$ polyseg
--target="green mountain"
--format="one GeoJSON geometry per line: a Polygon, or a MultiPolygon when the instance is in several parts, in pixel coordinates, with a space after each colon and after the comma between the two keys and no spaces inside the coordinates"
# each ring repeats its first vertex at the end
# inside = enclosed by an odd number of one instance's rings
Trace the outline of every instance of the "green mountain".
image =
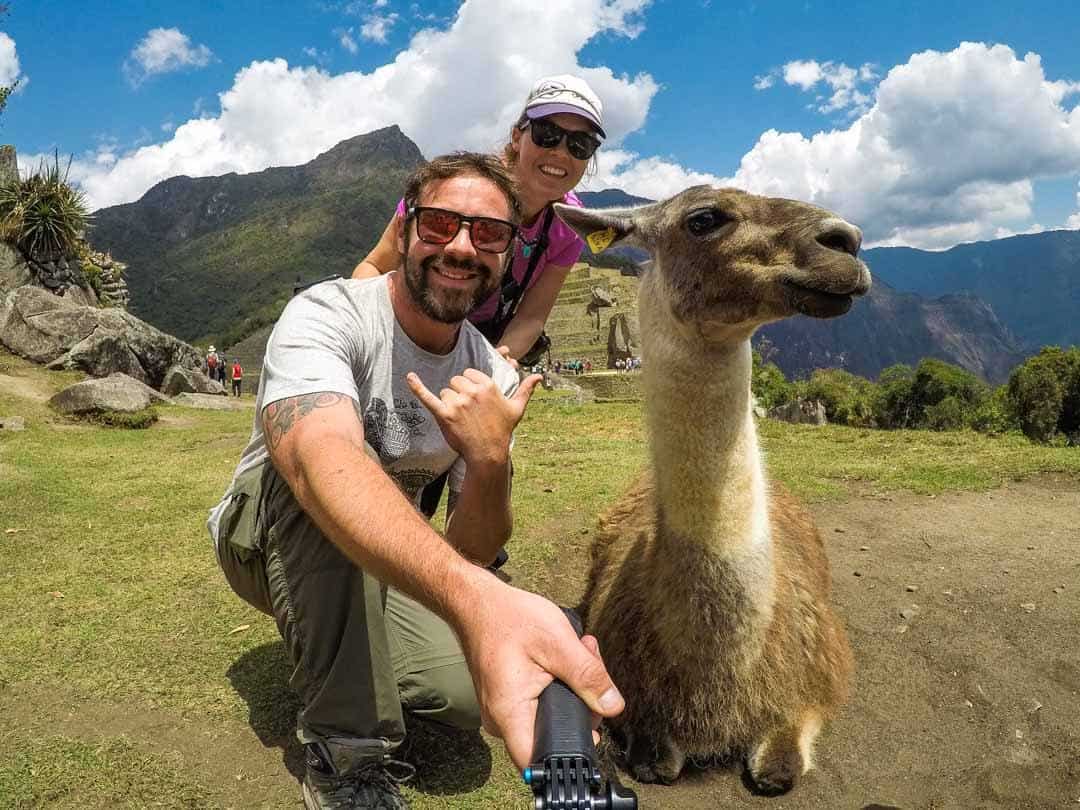
{"type": "Polygon", "coordinates": [[[303,166],[271,168],[257,173],[204,178],[174,177],[155,185],[139,201],[98,210],[89,239],[96,249],[109,251],[129,264],[125,276],[132,296],[131,311],[159,328],[189,341],[212,340],[227,346],[273,320],[290,296],[296,280],[311,281],[333,274],[347,275],[378,239],[403,191],[406,175],[424,160],[418,148],[395,125],[344,141],[303,166]]]}
{"type": "Polygon", "coordinates": [[[906,248],[878,248],[865,251],[864,258],[876,278],[883,279],[897,289],[931,297],[963,293],[977,296],[990,304],[1000,321],[1031,350],[1047,344],[1069,345],[1080,344],[1080,231],[1061,230],[960,245],[939,253],[906,248]]]}

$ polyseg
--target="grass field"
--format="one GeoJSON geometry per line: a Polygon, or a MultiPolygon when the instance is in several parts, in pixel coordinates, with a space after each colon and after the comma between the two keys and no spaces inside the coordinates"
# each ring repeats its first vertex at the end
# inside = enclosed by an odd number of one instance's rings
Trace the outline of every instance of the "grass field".
{"type": "MultiPolygon", "coordinates": [[[[75,376],[47,373],[0,352],[0,416],[25,415],[26,431],[0,434],[0,700],[5,722],[0,742],[0,807],[295,807],[300,793],[288,778],[266,787],[245,759],[247,741],[287,740],[296,706],[284,685],[288,668],[272,622],[254,613],[229,591],[217,569],[203,521],[223,490],[250,431],[251,412],[213,412],[164,407],[158,424],[141,432],[78,424],[54,415],[26,390],[58,390],[75,376]]],[[[598,512],[620,494],[645,461],[638,404],[629,403],[574,405],[539,390],[517,435],[514,502],[517,521],[509,569],[517,585],[547,590],[569,559],[577,561],[598,512]]],[[[842,499],[902,488],[923,493],[992,488],[1003,481],[1048,471],[1080,476],[1080,451],[1034,446],[1020,436],[988,437],[972,433],[881,432],[835,427],[816,428],[763,421],[761,431],[772,474],[808,500],[842,499]]],[[[474,738],[463,774],[438,733],[419,734],[421,755],[436,760],[410,793],[417,809],[529,807],[529,797],[498,743],[474,738]]]]}

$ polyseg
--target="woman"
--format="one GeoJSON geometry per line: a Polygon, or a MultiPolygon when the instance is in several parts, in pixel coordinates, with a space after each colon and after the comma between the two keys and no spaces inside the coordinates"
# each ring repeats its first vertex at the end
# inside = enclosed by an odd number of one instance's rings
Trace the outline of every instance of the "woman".
{"type": "MultiPolygon", "coordinates": [[[[502,287],[468,317],[503,354],[526,365],[537,362],[546,348],[546,337],[541,341],[544,326],[570,268],[579,256],[584,242],[552,212],[551,203],[557,201],[578,206],[582,204],[572,192],[605,135],[602,125],[602,102],[585,81],[569,74],[542,78],[533,87],[502,155],[518,185],[523,217],[511,269],[504,276],[502,287]]],[[[396,269],[401,261],[395,239],[404,208],[403,201],[376,246],[354,270],[353,278],[371,277],[396,269]]]]}

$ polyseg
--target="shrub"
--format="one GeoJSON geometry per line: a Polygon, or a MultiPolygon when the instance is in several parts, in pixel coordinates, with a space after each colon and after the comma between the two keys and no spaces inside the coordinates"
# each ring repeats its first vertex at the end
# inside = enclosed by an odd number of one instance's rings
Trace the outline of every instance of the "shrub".
{"type": "Polygon", "coordinates": [[[753,357],[752,391],[759,405],[767,410],[790,401],[793,396],[793,385],[786,380],[782,371],[773,363],[764,363],[759,353],[755,350],[753,357]]]}
{"type": "Polygon", "coordinates": [[[84,194],[69,184],[67,178],[70,165],[61,172],[58,155],[54,155],[54,161],[51,166],[44,160],[36,173],[0,187],[0,237],[15,244],[26,257],[57,255],[74,256],[77,252],[84,231],[90,219],[84,194]]]}
{"type": "Polygon", "coordinates": [[[970,422],[973,414],[968,410],[964,402],[954,395],[948,395],[939,402],[926,408],[923,417],[923,425],[928,429],[937,431],[958,430],[967,426],[970,422]]]}
{"type": "Polygon", "coordinates": [[[969,425],[977,409],[989,394],[989,387],[973,373],[962,368],[933,358],[924,358],[916,367],[911,391],[912,401],[919,416],[916,424],[929,426],[930,410],[950,397],[956,402],[945,407],[943,411],[934,411],[933,419],[940,419],[944,413],[961,417],[961,422],[957,428],[969,425]]]}
{"type": "Polygon", "coordinates": [[[126,412],[107,410],[99,411],[88,416],[89,420],[102,425],[127,429],[147,429],[158,421],[159,415],[157,409],[151,407],[137,412],[126,412]]]}
{"type": "Polygon", "coordinates": [[[881,428],[898,429],[914,427],[918,420],[919,414],[913,398],[914,369],[905,364],[896,364],[885,369],[879,374],[877,395],[874,408],[876,422],[881,428]]]}
{"type": "Polygon", "coordinates": [[[1025,435],[1034,441],[1049,442],[1058,434],[1064,434],[1074,444],[1080,431],[1080,350],[1076,347],[1064,350],[1056,346],[1048,346],[1013,370],[1009,380],[1007,392],[1008,406],[1025,435]]]}
{"type": "Polygon", "coordinates": [[[971,427],[977,431],[989,434],[1000,434],[1019,429],[1019,425],[1008,403],[1008,385],[1002,385],[994,389],[981,405],[976,408],[971,421],[971,427]]]}
{"type": "Polygon", "coordinates": [[[877,392],[873,383],[868,380],[841,369],[818,369],[813,372],[809,380],[799,384],[797,390],[799,395],[806,399],[822,401],[827,417],[830,422],[851,426],[868,427],[875,425],[875,411],[874,404],[877,397],[877,392]]]}

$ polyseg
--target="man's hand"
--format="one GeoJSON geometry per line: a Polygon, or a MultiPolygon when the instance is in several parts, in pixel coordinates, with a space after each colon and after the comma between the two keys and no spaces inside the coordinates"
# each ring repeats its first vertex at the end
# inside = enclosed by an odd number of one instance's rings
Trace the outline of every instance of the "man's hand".
{"type": "Polygon", "coordinates": [[[543,378],[536,373],[524,379],[512,396],[506,397],[491,377],[475,369],[466,369],[463,373],[452,378],[438,396],[434,395],[412,371],[405,377],[409,387],[435,418],[448,444],[463,457],[467,465],[504,464],[508,462],[510,441],[514,429],[523,416],[525,408],[536,386],[543,378]]]}
{"type": "Polygon", "coordinates": [[[603,665],[594,636],[579,638],[561,610],[543,597],[511,587],[492,577],[491,585],[456,624],[476,690],[485,728],[490,733],[503,739],[514,765],[522,771],[529,763],[534,743],[536,714],[540,693],[556,678],[562,680],[600,717],[613,717],[623,710],[624,702],[603,665]]]}

